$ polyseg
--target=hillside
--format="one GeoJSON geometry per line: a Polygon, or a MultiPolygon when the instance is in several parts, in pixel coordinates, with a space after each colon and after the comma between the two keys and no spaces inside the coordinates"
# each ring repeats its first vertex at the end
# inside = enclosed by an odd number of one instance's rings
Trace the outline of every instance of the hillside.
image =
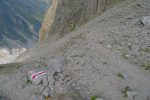
{"type": "MultiPolygon", "coordinates": [[[[89,8],[94,9],[92,8],[96,6],[90,6],[90,0],[86,0],[84,8],[86,8],[87,13],[80,14],[85,18],[87,14],[89,19],[84,22],[80,22],[79,17],[68,17],[71,18],[79,18],[76,22],[77,26],[69,31],[67,31],[67,27],[62,27],[66,22],[65,16],[71,16],[66,12],[72,11],[71,14],[74,14],[74,9],[73,5],[82,8],[80,5],[77,6],[76,4],[80,4],[79,2],[85,0],[72,0],[73,4],[69,7],[69,0],[65,2],[66,6],[62,6],[62,2],[58,0],[54,0],[51,7],[48,11],[45,17],[41,30],[46,27],[46,31],[42,32],[42,38],[39,44],[25,53],[16,59],[13,64],[0,65],[0,85],[0,96],[4,98],[10,98],[13,100],[83,100],[150,100],[150,81],[149,79],[150,75],[149,70],[150,72],[150,51],[149,53],[150,36],[149,32],[150,30],[149,21],[148,17],[150,16],[150,0],[127,0],[118,2],[114,4],[109,0],[103,0],[108,2],[104,5],[108,7],[108,4],[113,4],[102,13],[99,15],[93,15],[94,11],[90,16],[89,8]],[[42,72],[47,73],[38,77],[34,81],[33,76],[38,72],[42,72]],[[60,15],[64,16],[62,22],[58,20],[60,15]],[[61,30],[65,29],[64,34],[61,30]],[[50,15],[51,8],[53,12],[50,15]],[[65,10],[68,6],[68,10],[64,11],[65,10]],[[60,11],[59,7],[62,7],[60,11]],[[49,12],[50,16],[47,16],[49,12]]],[[[80,13],[80,10],[76,11],[80,13]]]]}

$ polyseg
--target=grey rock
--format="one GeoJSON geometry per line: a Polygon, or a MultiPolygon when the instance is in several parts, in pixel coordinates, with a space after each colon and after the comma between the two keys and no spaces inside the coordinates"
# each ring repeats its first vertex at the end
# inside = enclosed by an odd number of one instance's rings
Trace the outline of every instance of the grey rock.
{"type": "Polygon", "coordinates": [[[33,85],[34,89],[33,93],[35,94],[39,94],[39,91],[38,86],[34,86],[33,85]]]}
{"type": "Polygon", "coordinates": [[[107,48],[110,49],[112,48],[112,45],[107,45],[107,48]]]}
{"type": "Polygon", "coordinates": [[[125,54],[126,59],[127,58],[131,58],[133,56],[130,54],[125,54]]]}
{"type": "Polygon", "coordinates": [[[127,80],[129,80],[129,76],[128,75],[124,73],[125,74],[122,74],[124,79],[127,80]]]}
{"type": "Polygon", "coordinates": [[[67,85],[56,84],[56,98],[57,96],[58,100],[61,100],[63,99],[59,97],[61,97],[65,98],[63,100],[83,100],[79,94],[71,87],[67,85]]]}
{"type": "Polygon", "coordinates": [[[63,68],[63,66],[61,65],[57,65],[56,67],[55,65],[55,70],[60,73],[62,72],[63,68]]]}
{"type": "Polygon", "coordinates": [[[36,85],[40,84],[42,81],[42,79],[40,78],[36,79],[31,81],[36,85]]]}
{"type": "Polygon", "coordinates": [[[40,76],[36,79],[32,80],[33,83],[37,85],[41,84],[41,82],[43,86],[48,86],[48,76],[46,75],[42,75],[40,76]]]}
{"type": "Polygon", "coordinates": [[[56,92],[55,87],[55,85],[49,85],[50,91],[50,97],[55,97],[56,92]]]}
{"type": "Polygon", "coordinates": [[[48,81],[50,85],[56,84],[55,83],[55,81],[53,76],[51,75],[48,76],[48,81]]]}
{"type": "Polygon", "coordinates": [[[78,86],[76,84],[72,84],[73,88],[74,87],[78,86]]]}
{"type": "Polygon", "coordinates": [[[143,26],[150,26],[150,16],[144,16],[141,21],[143,21],[141,22],[145,25],[143,26]]]}
{"type": "Polygon", "coordinates": [[[75,89],[79,91],[81,90],[81,87],[80,86],[76,86],[75,89]]]}
{"type": "Polygon", "coordinates": [[[33,90],[34,94],[43,94],[43,93],[46,88],[47,87],[45,87],[41,84],[39,85],[32,86],[35,88],[33,89],[34,91],[33,90]]]}
{"type": "Polygon", "coordinates": [[[135,91],[128,91],[126,92],[129,99],[131,100],[135,99],[134,98],[138,93],[135,91]]]}
{"type": "Polygon", "coordinates": [[[37,96],[36,95],[35,100],[44,100],[44,97],[42,96],[37,96]]]}
{"type": "Polygon", "coordinates": [[[43,83],[43,86],[47,87],[49,83],[48,80],[48,76],[47,75],[43,75],[42,79],[43,83]]]}
{"type": "Polygon", "coordinates": [[[43,93],[45,97],[51,96],[50,95],[50,88],[48,86],[43,93]]]}
{"type": "Polygon", "coordinates": [[[41,94],[42,94],[45,89],[46,88],[41,85],[39,85],[38,88],[38,93],[41,94]]]}
{"type": "Polygon", "coordinates": [[[98,98],[95,99],[97,100],[103,100],[103,99],[98,97],[98,98]]]}

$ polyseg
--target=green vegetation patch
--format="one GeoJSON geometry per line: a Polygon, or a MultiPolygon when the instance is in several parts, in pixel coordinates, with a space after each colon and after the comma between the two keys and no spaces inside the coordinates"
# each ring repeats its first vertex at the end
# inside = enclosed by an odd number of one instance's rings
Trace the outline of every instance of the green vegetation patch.
{"type": "Polygon", "coordinates": [[[117,73],[117,77],[121,78],[119,79],[124,79],[124,78],[123,74],[119,73],[117,73]]]}
{"type": "Polygon", "coordinates": [[[89,100],[97,100],[95,99],[99,97],[96,96],[91,96],[91,99],[89,100]]]}
{"type": "Polygon", "coordinates": [[[122,92],[123,97],[128,98],[127,92],[132,90],[131,89],[131,88],[127,86],[123,89],[122,88],[121,94],[122,92]]]}
{"type": "Polygon", "coordinates": [[[90,100],[103,100],[101,96],[91,96],[90,100]]]}
{"type": "Polygon", "coordinates": [[[69,26],[69,30],[72,31],[74,31],[76,26],[76,24],[75,23],[71,23],[69,26]]]}
{"type": "Polygon", "coordinates": [[[28,76],[25,76],[22,83],[22,87],[24,88],[28,85],[31,85],[32,83],[32,82],[28,76]]]}
{"type": "Polygon", "coordinates": [[[140,66],[146,70],[149,70],[150,72],[150,63],[146,63],[144,64],[143,64],[140,66]]]}
{"type": "Polygon", "coordinates": [[[150,53],[150,48],[147,47],[147,48],[142,49],[141,51],[148,53],[150,53]]]}

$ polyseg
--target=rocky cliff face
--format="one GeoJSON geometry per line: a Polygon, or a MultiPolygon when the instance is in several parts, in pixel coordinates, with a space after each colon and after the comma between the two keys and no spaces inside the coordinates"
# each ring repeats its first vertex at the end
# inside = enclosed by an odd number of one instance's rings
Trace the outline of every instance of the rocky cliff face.
{"type": "Polygon", "coordinates": [[[100,15],[106,10],[111,7],[115,4],[124,0],[53,0],[53,2],[51,8],[48,10],[46,15],[45,16],[44,21],[42,27],[40,31],[40,40],[43,40],[47,38],[52,37],[53,34],[58,34],[62,36],[65,33],[72,31],[78,27],[85,23],[91,19],[96,17],[96,16],[100,15]]]}

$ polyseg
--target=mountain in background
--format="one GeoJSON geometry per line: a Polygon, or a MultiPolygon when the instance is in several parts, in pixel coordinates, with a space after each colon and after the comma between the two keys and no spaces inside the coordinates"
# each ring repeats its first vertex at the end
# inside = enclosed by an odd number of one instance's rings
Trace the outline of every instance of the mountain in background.
{"type": "Polygon", "coordinates": [[[38,38],[38,32],[41,26],[42,21],[45,13],[47,9],[51,2],[51,0],[0,0],[0,48],[6,48],[10,49],[15,48],[28,48],[32,46],[35,44],[38,38]]]}

